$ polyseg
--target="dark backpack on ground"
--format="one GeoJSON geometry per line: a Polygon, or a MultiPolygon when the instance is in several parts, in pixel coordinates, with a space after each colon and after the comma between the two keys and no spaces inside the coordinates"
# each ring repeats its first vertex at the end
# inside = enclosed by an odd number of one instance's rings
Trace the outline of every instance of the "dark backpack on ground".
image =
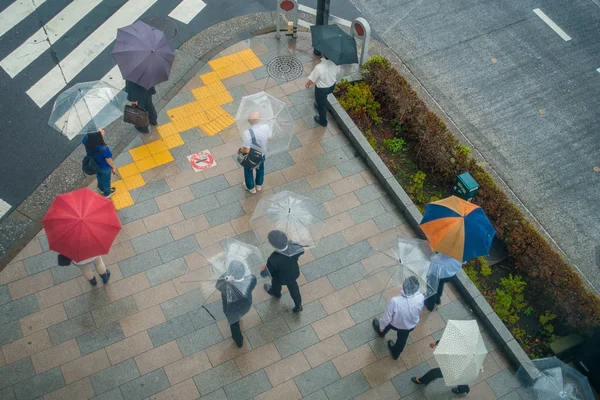
{"type": "MultiPolygon", "coordinates": [[[[239,162],[241,166],[247,168],[251,169],[255,169],[259,166],[262,161],[264,154],[260,151],[256,149],[251,147],[249,153],[245,154],[240,158],[239,162]]],[[[252,144],[258,148],[258,144],[255,137],[253,130],[249,129],[249,130],[251,136],[252,144]]]]}
{"type": "Polygon", "coordinates": [[[83,158],[82,163],[82,169],[85,174],[90,175],[94,175],[98,173],[100,169],[99,165],[94,158],[103,153],[107,146],[103,146],[100,150],[93,154],[87,153],[85,157],[83,158]]]}

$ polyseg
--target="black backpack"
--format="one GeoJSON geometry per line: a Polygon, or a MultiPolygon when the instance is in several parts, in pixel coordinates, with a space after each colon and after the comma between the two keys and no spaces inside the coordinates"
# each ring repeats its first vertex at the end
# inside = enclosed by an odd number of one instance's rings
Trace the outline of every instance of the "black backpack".
{"type": "Polygon", "coordinates": [[[103,146],[100,150],[93,154],[91,154],[88,152],[82,161],[82,170],[85,174],[89,175],[93,175],[97,174],[100,169],[99,165],[94,158],[103,153],[107,146],[103,146]]]}
{"type": "MultiPolygon", "coordinates": [[[[240,165],[243,167],[251,169],[255,169],[259,166],[262,161],[264,154],[258,150],[251,147],[249,153],[245,154],[239,161],[240,165]]],[[[255,137],[253,130],[249,129],[249,130],[251,136],[252,144],[258,148],[258,144],[255,137]]]]}

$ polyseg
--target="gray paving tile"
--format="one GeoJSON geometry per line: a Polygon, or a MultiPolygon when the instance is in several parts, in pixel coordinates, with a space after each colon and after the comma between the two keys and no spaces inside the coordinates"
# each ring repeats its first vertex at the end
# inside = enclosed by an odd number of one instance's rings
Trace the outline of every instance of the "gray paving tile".
{"type": "Polygon", "coordinates": [[[328,398],[323,389],[321,389],[307,396],[302,397],[302,400],[328,400],[328,398]]]}
{"type": "Polygon", "coordinates": [[[499,398],[499,400],[523,400],[517,391],[511,391],[511,392],[499,398]]]}
{"type": "Polygon", "coordinates": [[[360,261],[371,256],[375,254],[375,250],[372,248],[367,240],[363,240],[336,252],[334,254],[342,266],[347,266],[360,261]]]}
{"type": "MultiPolygon", "coordinates": [[[[278,299],[279,298],[270,297],[266,300],[262,302],[255,305],[255,309],[263,321],[268,321],[279,316],[290,312],[295,305],[288,292],[282,294],[282,297],[278,299]]],[[[262,287],[257,290],[264,290],[262,287]]]]}
{"type": "Polygon", "coordinates": [[[121,223],[124,224],[158,213],[159,211],[158,207],[156,203],[153,199],[151,199],[144,201],[140,202],[128,207],[118,210],[118,213],[121,223]]]}
{"type": "Polygon", "coordinates": [[[142,254],[140,254],[120,262],[119,267],[124,277],[128,277],[136,274],[153,268],[162,264],[163,264],[162,260],[159,255],[157,250],[155,249],[150,251],[142,254]]]}
{"type": "Polygon", "coordinates": [[[201,307],[188,313],[190,318],[195,329],[197,330],[216,322],[215,318],[203,307],[201,307]]]}
{"type": "Polygon", "coordinates": [[[306,326],[278,339],[274,342],[282,358],[285,358],[319,342],[319,338],[314,331],[311,326],[306,326]]]}
{"type": "Polygon", "coordinates": [[[245,215],[245,212],[239,201],[235,202],[207,212],[206,211],[205,215],[210,225],[213,227],[217,226],[237,218],[239,218],[245,215]]]}
{"type": "Polygon", "coordinates": [[[400,216],[402,214],[401,213],[399,209],[395,203],[386,195],[387,196],[384,196],[379,199],[386,211],[392,211],[392,210],[399,213],[400,216]]]}
{"type": "Polygon", "coordinates": [[[86,312],[91,311],[109,304],[111,301],[104,286],[100,288],[68,300],[63,303],[68,318],[73,318],[86,312]]]}
{"type": "Polygon", "coordinates": [[[129,296],[106,305],[93,311],[92,312],[92,316],[98,327],[104,326],[138,312],[139,311],[135,302],[132,296],[129,296]]]}
{"type": "Polygon", "coordinates": [[[114,163],[117,168],[119,168],[125,165],[133,162],[133,160],[129,152],[123,152],[120,154],[114,159],[114,163]]]}
{"type": "Polygon", "coordinates": [[[111,390],[99,395],[92,398],[91,400],[125,400],[121,392],[120,388],[116,387],[111,390]]]}
{"type": "Polygon", "coordinates": [[[365,204],[385,196],[385,192],[379,185],[375,184],[371,184],[354,191],[354,193],[362,204],[365,204]]]}
{"type": "Polygon", "coordinates": [[[26,271],[28,275],[32,275],[51,268],[58,265],[57,260],[57,253],[51,251],[47,251],[38,255],[24,259],[23,261],[26,271]]]}
{"type": "Polygon", "coordinates": [[[7,387],[7,388],[0,390],[0,399],[7,400],[16,400],[16,399],[13,388],[11,387],[7,387]]]}
{"type": "Polygon", "coordinates": [[[240,99],[240,98],[248,95],[247,91],[246,90],[243,86],[239,86],[234,88],[229,88],[228,90],[231,96],[235,99],[240,99]]]}
{"type": "Polygon", "coordinates": [[[425,362],[424,362],[392,378],[391,382],[402,396],[406,396],[414,392],[417,392],[423,388],[423,386],[412,383],[411,377],[419,377],[423,375],[432,368],[425,362]]]}
{"type": "Polygon", "coordinates": [[[254,77],[258,80],[262,79],[269,76],[269,75],[266,69],[266,65],[262,67],[258,68],[251,71],[254,77]]]}
{"type": "MultiPolygon", "coordinates": [[[[183,258],[178,258],[159,266],[146,271],[146,275],[148,280],[153,287],[159,284],[175,278],[180,276],[186,273],[188,267],[183,258]]],[[[194,236],[190,237],[196,242],[194,236]]],[[[160,248],[158,251],[160,252],[160,248]]]]}
{"type": "Polygon", "coordinates": [[[138,147],[144,144],[143,139],[142,141],[141,135],[138,135],[126,146],[125,151],[126,151],[130,150],[136,147],[138,147]]]}
{"type": "Polygon", "coordinates": [[[55,284],[59,284],[70,280],[78,277],[82,275],[80,268],[72,265],[71,266],[59,267],[52,268],[51,271],[55,284]]]}
{"type": "Polygon", "coordinates": [[[440,340],[443,335],[444,329],[445,328],[443,328],[432,334],[432,338],[437,341],[438,340],[440,340]]]}
{"type": "Polygon", "coordinates": [[[219,320],[225,319],[225,315],[223,311],[222,302],[220,301],[214,301],[214,302],[206,304],[203,305],[203,309],[204,307],[212,316],[217,321],[221,321],[219,320]]]}
{"type": "Polygon", "coordinates": [[[295,120],[301,118],[301,117],[297,110],[296,110],[295,106],[291,106],[293,107],[288,107],[288,110],[290,114],[290,118],[291,116],[292,120],[295,120]]]}
{"type": "Polygon", "coordinates": [[[211,136],[204,137],[198,140],[192,141],[185,144],[191,152],[194,153],[201,151],[207,150],[211,148],[215,147],[223,143],[223,141],[219,135],[211,136]]]}
{"type": "Polygon", "coordinates": [[[329,400],[349,400],[371,389],[369,384],[361,371],[359,370],[324,388],[324,390],[329,400]]]}
{"type": "Polygon", "coordinates": [[[348,159],[348,160],[340,163],[336,166],[341,175],[345,178],[346,177],[354,175],[363,171],[366,169],[366,165],[362,160],[358,159],[348,159]]]}
{"type": "Polygon", "coordinates": [[[34,376],[35,376],[35,371],[30,357],[29,357],[10,364],[1,368],[0,369],[0,388],[2,389],[10,386],[34,376]]]}
{"type": "Polygon", "coordinates": [[[214,195],[210,194],[210,195],[205,196],[180,205],[180,209],[186,219],[188,219],[218,208],[221,207],[214,195]]]}
{"type": "Polygon", "coordinates": [[[117,342],[126,338],[118,321],[116,321],[98,329],[84,334],[76,338],[78,346],[82,355],[90,353],[117,342]]]}
{"type": "Polygon", "coordinates": [[[339,135],[330,136],[325,138],[320,141],[321,146],[325,152],[329,152],[348,146],[349,142],[344,135],[338,134],[339,135]]]}
{"type": "Polygon", "coordinates": [[[202,397],[204,400],[204,396],[233,382],[241,378],[241,375],[237,366],[233,360],[230,360],[225,363],[204,372],[198,375],[193,378],[202,397]]]}
{"type": "Polygon", "coordinates": [[[272,388],[269,380],[264,370],[260,370],[247,376],[224,387],[224,391],[229,399],[244,400],[250,399],[272,388]]]}
{"type": "Polygon", "coordinates": [[[143,186],[130,191],[130,193],[135,203],[143,202],[154,198],[160,195],[165,194],[170,192],[171,190],[164,178],[147,183],[143,186]]]}
{"type": "Polygon", "coordinates": [[[136,364],[134,358],[131,358],[127,360],[97,373],[91,376],[91,382],[96,394],[101,394],[139,377],[140,375],[136,364]]]}
{"type": "Polygon", "coordinates": [[[317,247],[311,250],[313,256],[317,259],[333,253],[348,246],[348,244],[345,239],[341,232],[337,233],[321,239],[317,247]]]}
{"type": "Polygon", "coordinates": [[[13,321],[0,326],[0,346],[3,346],[5,344],[10,343],[22,337],[23,336],[20,324],[18,320],[13,321]]]}
{"type": "Polygon", "coordinates": [[[401,397],[402,400],[428,400],[425,394],[426,392],[426,388],[423,388],[420,390],[412,393],[406,396],[401,397]]]}
{"type": "Polygon", "coordinates": [[[148,329],[148,334],[155,348],[171,341],[184,336],[194,331],[194,327],[188,315],[184,314],[182,316],[168,320],[163,323],[148,329]]]}
{"type": "Polygon", "coordinates": [[[52,326],[48,328],[48,332],[53,345],[57,345],[65,342],[85,333],[90,332],[97,328],[94,320],[89,312],[84,313],[84,314],[52,326]]]}
{"type": "Polygon", "coordinates": [[[331,152],[323,154],[312,159],[314,163],[320,171],[347,161],[349,158],[345,152],[341,149],[338,149],[331,152]]]}
{"type": "Polygon", "coordinates": [[[172,319],[189,312],[196,310],[201,307],[204,302],[204,299],[198,290],[194,290],[160,304],[166,319],[172,319]]]}
{"type": "Polygon", "coordinates": [[[3,285],[1,286],[0,287],[0,305],[5,304],[11,301],[12,299],[9,292],[8,287],[7,285],[3,285]]]}
{"type": "Polygon", "coordinates": [[[254,232],[255,231],[250,231],[243,233],[232,238],[238,240],[257,247],[260,247],[261,245],[260,241],[254,232]]]}
{"type": "Polygon", "coordinates": [[[303,327],[311,324],[327,316],[327,313],[320,302],[317,300],[313,301],[313,302],[303,305],[303,311],[300,313],[284,313],[283,317],[292,332],[303,327]]]}
{"type": "Polygon", "coordinates": [[[379,200],[374,200],[370,202],[354,208],[348,211],[348,213],[356,224],[359,224],[368,220],[376,217],[381,214],[385,213],[385,209],[379,200]]]}
{"type": "Polygon", "coordinates": [[[311,93],[309,92],[305,89],[289,95],[287,96],[291,103],[296,106],[310,101],[314,98],[314,93],[311,97],[311,93]]]}
{"type": "Polygon", "coordinates": [[[186,144],[193,141],[201,139],[203,137],[201,132],[199,128],[195,127],[194,128],[181,132],[180,135],[183,140],[186,144]]]}
{"type": "Polygon", "coordinates": [[[327,386],[340,379],[340,375],[332,362],[329,361],[294,378],[294,381],[302,396],[306,396],[314,392],[327,386]]]}
{"type": "Polygon", "coordinates": [[[241,185],[236,185],[220,191],[214,194],[222,206],[233,203],[245,198],[253,195],[244,189],[241,185]]]}
{"type": "Polygon", "coordinates": [[[378,336],[373,329],[371,320],[367,320],[363,322],[354,326],[343,331],[340,335],[344,341],[349,350],[351,350],[364,344],[369,342],[374,339],[379,337],[378,336]]]}
{"type": "Polygon", "coordinates": [[[314,105],[308,102],[304,102],[306,103],[299,104],[294,107],[301,118],[302,117],[311,116],[311,117],[315,115],[314,105]]]}
{"type": "Polygon", "coordinates": [[[308,183],[305,178],[301,178],[294,181],[283,184],[272,189],[277,193],[283,191],[288,191],[299,194],[305,195],[313,190],[311,186],[308,183]]]}
{"type": "Polygon", "coordinates": [[[216,324],[212,324],[198,330],[187,335],[177,339],[177,343],[184,357],[204,349],[221,341],[223,338],[216,324]]]}
{"type": "Polygon", "coordinates": [[[470,319],[473,315],[469,308],[464,304],[460,301],[454,301],[443,306],[437,308],[437,310],[440,315],[446,322],[451,319],[454,320],[470,319]]]}
{"type": "Polygon", "coordinates": [[[135,250],[137,254],[141,254],[166,244],[174,241],[174,240],[167,226],[144,235],[131,239],[131,243],[135,250]]]}
{"type": "Polygon", "coordinates": [[[49,245],[48,240],[46,235],[43,235],[38,238],[41,247],[44,252],[47,251],[49,251],[49,245]]]}
{"type": "Polygon", "coordinates": [[[390,211],[373,218],[373,220],[381,232],[384,232],[397,226],[403,225],[405,223],[405,219],[397,211],[390,211]]]}
{"type": "Polygon", "coordinates": [[[167,263],[174,260],[200,250],[200,246],[194,236],[189,236],[164,245],[157,248],[159,254],[163,262],[167,263]]]}
{"type": "Polygon", "coordinates": [[[65,385],[64,379],[61,370],[57,367],[33,377],[14,386],[14,390],[17,400],[34,400],[46,394],[59,389],[65,385]]]}
{"type": "Polygon", "coordinates": [[[265,175],[294,165],[293,159],[291,157],[287,152],[270,157],[268,157],[265,162],[265,175]]]}
{"type": "Polygon", "coordinates": [[[493,390],[497,397],[501,397],[520,387],[519,379],[508,369],[504,369],[499,372],[486,380],[491,389],[493,390]]]}
{"type": "Polygon", "coordinates": [[[164,108],[165,110],[169,110],[183,105],[192,102],[196,100],[191,91],[187,91],[185,92],[179,93],[172,98],[164,108]]]}
{"type": "Polygon", "coordinates": [[[247,338],[253,348],[256,348],[273,341],[289,333],[290,330],[282,316],[280,316],[250,329],[245,332],[247,338]]]}
{"type": "Polygon", "coordinates": [[[357,324],[370,319],[374,317],[378,316],[384,312],[386,308],[385,298],[382,297],[381,292],[370,297],[352,305],[347,308],[348,312],[349,312],[353,319],[357,324]]]}
{"type": "Polygon", "coordinates": [[[34,295],[30,295],[13,301],[0,306],[0,326],[12,321],[17,320],[23,317],[31,314],[35,312],[39,311],[39,307],[34,295]]]}
{"type": "Polygon", "coordinates": [[[314,189],[309,192],[305,194],[305,196],[312,199],[318,203],[322,203],[333,199],[337,197],[329,185],[325,185],[318,188],[314,189]]]}
{"type": "Polygon", "coordinates": [[[348,266],[331,273],[327,275],[328,278],[333,287],[337,290],[341,289],[361,280],[367,276],[367,272],[360,262],[357,262],[348,266]]]}
{"type": "Polygon", "coordinates": [[[315,280],[321,277],[341,269],[343,267],[333,253],[328,255],[317,259],[302,266],[301,269],[307,281],[310,282],[315,280]]]}
{"type": "Polygon", "coordinates": [[[124,384],[120,388],[124,398],[130,400],[141,400],[153,395],[154,394],[167,389],[170,385],[164,370],[161,368],[124,384]]]}

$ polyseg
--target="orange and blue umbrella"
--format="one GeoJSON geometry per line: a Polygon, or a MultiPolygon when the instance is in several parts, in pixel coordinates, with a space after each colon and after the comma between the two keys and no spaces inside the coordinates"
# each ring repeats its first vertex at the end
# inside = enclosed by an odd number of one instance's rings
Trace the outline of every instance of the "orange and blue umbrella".
{"type": "Polygon", "coordinates": [[[496,232],[481,207],[454,196],[452,196],[441,200],[427,204],[420,226],[434,250],[445,254],[462,262],[484,255],[488,254],[494,236],[496,232]]]}

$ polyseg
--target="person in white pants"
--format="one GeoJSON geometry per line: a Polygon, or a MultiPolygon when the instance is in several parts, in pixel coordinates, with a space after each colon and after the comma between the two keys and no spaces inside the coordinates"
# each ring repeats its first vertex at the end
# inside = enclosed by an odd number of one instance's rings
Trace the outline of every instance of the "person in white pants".
{"type": "Polygon", "coordinates": [[[59,266],[67,266],[72,264],[75,265],[81,269],[82,273],[88,280],[92,286],[97,286],[97,281],[93,271],[92,270],[91,265],[94,264],[95,269],[101,278],[104,284],[108,283],[110,276],[110,270],[106,268],[101,256],[97,256],[93,257],[77,262],[72,261],[71,259],[59,253],[58,262],[59,266]]]}

